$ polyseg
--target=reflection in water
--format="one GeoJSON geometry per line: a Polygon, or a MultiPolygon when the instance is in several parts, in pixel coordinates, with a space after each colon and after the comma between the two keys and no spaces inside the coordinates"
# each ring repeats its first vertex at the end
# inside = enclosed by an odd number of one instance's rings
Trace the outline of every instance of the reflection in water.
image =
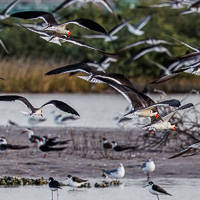
{"type": "MultiPolygon", "coordinates": [[[[124,187],[113,187],[101,189],[99,188],[82,189],[76,190],[72,192],[70,187],[63,187],[63,189],[59,191],[59,200],[68,200],[66,199],[73,200],[154,200],[157,198],[150,194],[147,188],[144,188],[144,179],[129,180],[123,179],[124,187]]],[[[160,199],[179,200],[198,200],[200,193],[199,189],[200,181],[199,179],[155,179],[154,183],[159,185],[164,188],[174,196],[170,197],[166,196],[161,196],[160,199]]],[[[15,188],[6,188],[2,187],[0,188],[1,192],[1,199],[4,200],[51,200],[51,194],[48,185],[46,186],[27,186],[15,188]]],[[[93,183],[98,181],[96,180],[92,180],[93,183]]],[[[54,194],[54,199],[56,200],[55,196],[54,194]]]]}

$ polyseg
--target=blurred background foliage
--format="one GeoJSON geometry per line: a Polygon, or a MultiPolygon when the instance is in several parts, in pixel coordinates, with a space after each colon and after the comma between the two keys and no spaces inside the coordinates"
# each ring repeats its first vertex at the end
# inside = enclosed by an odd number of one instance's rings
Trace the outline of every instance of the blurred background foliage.
{"type": "MultiPolygon", "coordinates": [[[[64,43],[61,47],[55,44],[49,43],[38,37],[38,35],[27,30],[17,25],[19,23],[35,23],[31,20],[19,20],[10,18],[0,22],[2,29],[0,33],[0,37],[6,45],[9,51],[9,55],[6,55],[4,51],[0,49],[1,56],[0,69],[0,76],[3,76],[6,80],[0,82],[0,89],[4,92],[87,92],[93,91],[98,92],[106,86],[97,86],[92,91],[90,84],[76,78],[66,78],[66,75],[49,77],[45,77],[44,73],[50,69],[64,65],[82,61],[87,58],[93,60],[98,60],[103,56],[94,51],[67,43],[64,43]]],[[[100,7],[89,4],[80,8],[74,6],[62,10],[54,16],[62,22],[79,18],[89,18],[99,23],[108,31],[121,22],[119,18],[127,20],[131,19],[130,23],[134,25],[140,20],[148,15],[152,15],[152,18],[144,28],[145,34],[141,36],[135,36],[128,32],[126,26],[118,33],[119,39],[111,42],[105,42],[101,39],[85,39],[81,36],[95,33],[81,28],[75,25],[68,25],[73,37],[74,35],[82,41],[86,42],[109,53],[117,53],[119,49],[126,45],[136,41],[148,38],[163,39],[174,43],[172,46],[166,46],[170,51],[174,57],[183,55],[190,50],[174,41],[171,37],[175,38],[198,47],[200,20],[198,14],[182,15],[178,15],[182,10],[177,10],[169,8],[149,8],[147,6],[161,1],[142,0],[138,1],[129,1],[113,1],[114,8],[118,16],[113,15],[100,7]]],[[[117,62],[112,64],[108,71],[122,74],[132,79],[134,84],[141,89],[148,83],[160,75],[161,71],[150,62],[153,60],[166,66],[173,58],[169,58],[166,54],[150,53],[146,55],[134,62],[128,60],[141,49],[148,45],[141,45],[124,53],[121,59],[117,62]]],[[[159,87],[171,92],[186,92],[185,84],[190,84],[189,88],[194,87],[199,90],[198,78],[184,75],[186,77],[176,82],[178,87],[168,86],[170,82],[163,84],[159,87]],[[185,80],[183,84],[181,80],[185,80]]],[[[42,10],[51,11],[54,5],[50,4],[49,6],[42,6],[42,10]]],[[[30,8],[23,9],[23,5],[18,4],[16,11],[29,10],[30,8]]]]}

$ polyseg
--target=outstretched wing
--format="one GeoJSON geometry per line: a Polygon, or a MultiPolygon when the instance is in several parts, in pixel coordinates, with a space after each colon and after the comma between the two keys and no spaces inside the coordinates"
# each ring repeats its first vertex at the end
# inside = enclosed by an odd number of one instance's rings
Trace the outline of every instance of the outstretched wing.
{"type": "Polygon", "coordinates": [[[59,109],[65,112],[70,113],[75,115],[80,116],[77,111],[67,104],[61,101],[56,100],[52,100],[48,102],[41,106],[41,108],[47,105],[52,104],[58,108],[59,109]]]}
{"type": "Polygon", "coordinates": [[[3,95],[5,96],[0,96],[0,101],[15,101],[17,100],[22,101],[33,113],[35,110],[35,109],[29,101],[24,97],[16,95],[3,95]]]}

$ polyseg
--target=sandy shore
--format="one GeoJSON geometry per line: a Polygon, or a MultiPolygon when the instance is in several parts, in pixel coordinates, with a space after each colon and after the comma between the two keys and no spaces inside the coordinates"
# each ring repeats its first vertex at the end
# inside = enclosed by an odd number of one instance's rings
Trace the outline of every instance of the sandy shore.
{"type": "Polygon", "coordinates": [[[3,175],[17,176],[36,177],[42,176],[46,178],[53,176],[58,178],[62,178],[69,174],[90,178],[97,178],[101,177],[101,170],[105,168],[110,169],[117,166],[120,161],[125,165],[126,171],[126,178],[141,178],[145,176],[139,167],[144,161],[150,157],[152,157],[156,164],[156,170],[152,176],[156,178],[196,178],[200,176],[199,165],[199,157],[195,156],[186,158],[179,158],[172,160],[166,159],[173,154],[173,151],[164,152],[162,153],[158,151],[151,151],[151,152],[142,150],[123,153],[110,152],[111,159],[105,159],[102,154],[101,146],[99,141],[102,137],[106,137],[110,140],[120,141],[119,144],[126,144],[135,145],[135,138],[142,133],[138,130],[108,129],[80,128],[34,128],[35,134],[38,135],[58,136],[63,139],[69,139],[73,140],[69,144],[67,149],[59,156],[57,152],[49,153],[45,159],[44,159],[39,151],[31,144],[29,142],[26,135],[20,134],[24,128],[14,127],[9,127],[0,127],[0,135],[5,136],[10,144],[17,144],[30,145],[29,150],[12,151],[10,150],[8,155],[4,158],[2,154],[1,157],[0,174],[3,175]]]}

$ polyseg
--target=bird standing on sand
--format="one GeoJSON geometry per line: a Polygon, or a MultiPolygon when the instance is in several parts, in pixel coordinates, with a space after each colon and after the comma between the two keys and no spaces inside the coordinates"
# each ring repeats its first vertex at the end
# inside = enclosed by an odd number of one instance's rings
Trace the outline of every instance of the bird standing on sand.
{"type": "Polygon", "coordinates": [[[150,176],[150,172],[151,174],[154,170],[155,172],[155,164],[153,160],[152,159],[148,159],[145,163],[142,164],[141,168],[143,171],[147,176],[147,180],[149,183],[150,176]]]}
{"type": "Polygon", "coordinates": [[[57,191],[57,200],[58,200],[58,190],[61,189],[62,189],[60,183],[53,178],[51,176],[49,179],[49,187],[52,192],[51,195],[52,193],[52,200],[53,200],[53,192],[56,191],[57,191]]]}
{"type": "Polygon", "coordinates": [[[173,196],[170,194],[162,188],[160,186],[156,185],[151,181],[150,181],[146,187],[148,187],[150,193],[157,196],[157,200],[159,200],[159,195],[166,195],[173,196]]]}
{"type": "Polygon", "coordinates": [[[110,170],[103,170],[103,175],[101,176],[105,177],[109,177],[113,179],[120,179],[124,177],[125,175],[125,169],[122,163],[120,163],[116,169],[110,170]]]}

